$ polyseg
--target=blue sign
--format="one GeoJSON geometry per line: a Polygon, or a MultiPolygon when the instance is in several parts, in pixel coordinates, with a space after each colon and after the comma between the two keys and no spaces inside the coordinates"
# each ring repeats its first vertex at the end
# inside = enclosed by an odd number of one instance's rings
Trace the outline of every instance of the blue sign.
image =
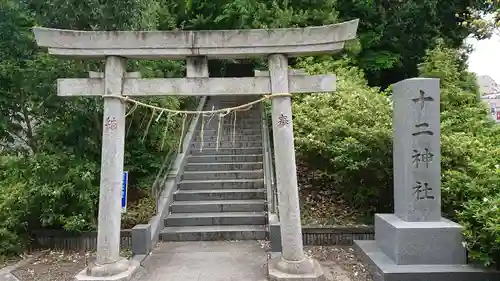
{"type": "Polygon", "coordinates": [[[122,212],[126,212],[127,198],[128,180],[128,171],[124,171],[123,174],[122,191],[121,202],[122,212]]]}

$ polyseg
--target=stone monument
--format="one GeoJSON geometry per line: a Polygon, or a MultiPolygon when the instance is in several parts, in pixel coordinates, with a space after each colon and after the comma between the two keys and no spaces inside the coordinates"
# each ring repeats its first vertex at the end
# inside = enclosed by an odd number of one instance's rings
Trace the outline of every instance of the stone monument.
{"type": "Polygon", "coordinates": [[[119,257],[120,235],[120,205],[125,133],[125,103],[123,97],[162,95],[202,95],[206,96],[227,95],[255,95],[272,94],[272,113],[277,185],[281,226],[282,255],[269,261],[269,278],[273,280],[324,280],[324,275],[317,261],[305,257],[302,241],[291,109],[291,93],[330,92],[334,90],[336,78],[332,75],[289,75],[288,70],[288,58],[303,55],[330,54],[340,51],[346,42],[355,38],[359,20],[318,27],[273,29],[194,31],[86,31],[63,30],[34,27],[37,44],[42,47],[47,47],[50,54],[66,57],[76,57],[88,59],[106,59],[105,74],[93,75],[89,78],[58,79],[58,96],[103,96],[104,102],[102,158],[98,227],[97,262],[76,276],[77,280],[129,280],[138,265],[119,257]],[[257,56],[268,57],[269,76],[235,78],[208,78],[207,59],[240,59],[257,56]],[[126,59],[164,59],[187,60],[187,78],[171,78],[141,79],[135,74],[125,72],[126,59]]]}
{"type": "Polygon", "coordinates": [[[401,81],[393,85],[393,123],[394,201],[394,214],[375,214],[375,241],[355,241],[355,245],[362,254],[365,260],[372,268],[375,281],[443,281],[447,280],[462,281],[498,280],[498,274],[467,265],[466,250],[463,245],[462,226],[441,216],[440,171],[440,92],[439,79],[415,78],[401,81]]]}

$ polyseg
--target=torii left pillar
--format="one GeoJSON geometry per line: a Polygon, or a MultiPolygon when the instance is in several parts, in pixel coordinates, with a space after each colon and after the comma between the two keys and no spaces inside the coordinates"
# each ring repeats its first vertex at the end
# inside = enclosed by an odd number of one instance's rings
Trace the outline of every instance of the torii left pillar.
{"type": "Polygon", "coordinates": [[[99,207],[98,216],[97,255],[95,264],[90,265],[76,276],[76,280],[118,280],[122,281],[130,279],[138,265],[120,256],[121,208],[121,197],[123,176],[125,133],[125,105],[122,100],[108,96],[122,95],[123,89],[123,83],[126,73],[126,59],[119,57],[112,56],[106,58],[104,78],[104,93],[103,128],[100,185],[99,207]]]}

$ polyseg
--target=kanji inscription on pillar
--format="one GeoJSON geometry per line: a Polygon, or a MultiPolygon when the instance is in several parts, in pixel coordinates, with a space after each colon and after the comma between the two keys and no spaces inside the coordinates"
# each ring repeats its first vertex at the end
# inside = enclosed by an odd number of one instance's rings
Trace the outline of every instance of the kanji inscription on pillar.
{"type": "Polygon", "coordinates": [[[420,109],[421,110],[423,110],[425,106],[425,102],[428,101],[434,101],[434,99],[432,97],[428,96],[426,96],[426,94],[423,90],[419,90],[419,97],[411,99],[415,103],[419,103],[420,109]]]}
{"type": "Polygon", "coordinates": [[[424,122],[422,123],[416,124],[414,127],[416,128],[414,133],[412,133],[413,136],[426,135],[433,135],[433,132],[430,130],[428,130],[429,124],[429,123],[424,122]]]}
{"type": "Polygon", "coordinates": [[[432,191],[432,189],[427,182],[424,182],[416,181],[416,185],[413,187],[414,191],[414,193],[412,194],[416,195],[416,199],[418,200],[429,199],[435,199],[434,196],[430,195],[432,191]]]}
{"type": "Polygon", "coordinates": [[[413,150],[414,154],[412,155],[413,161],[414,166],[417,168],[422,167],[429,168],[429,163],[432,163],[432,160],[434,155],[428,148],[424,148],[424,151],[415,149],[413,150]]]}
{"type": "Polygon", "coordinates": [[[117,122],[116,117],[112,116],[106,118],[105,127],[108,130],[112,130],[110,131],[116,130],[118,126],[117,122]]]}
{"type": "Polygon", "coordinates": [[[284,127],[289,124],[290,124],[290,121],[287,115],[284,115],[282,112],[278,118],[278,127],[280,128],[284,127]]]}
{"type": "MultiPolygon", "coordinates": [[[[418,120],[423,118],[427,122],[418,122],[414,125],[415,129],[414,133],[412,133],[413,138],[418,137],[424,135],[431,136],[435,134],[429,129],[430,125],[426,119],[427,116],[424,114],[425,102],[432,102],[435,100],[431,97],[427,96],[424,90],[419,90],[419,96],[412,99],[413,102],[419,104],[417,111],[418,115],[418,120]]],[[[433,155],[428,148],[423,148],[420,147],[413,149],[414,154],[412,155],[413,161],[411,162],[415,165],[413,167],[417,169],[422,168],[429,168],[429,163],[431,163],[433,155]]],[[[435,197],[431,195],[432,189],[428,182],[424,182],[417,178],[416,181],[416,185],[413,186],[414,191],[413,194],[416,200],[435,199],[435,197]]],[[[416,144],[414,145],[420,146],[421,142],[417,141],[412,143],[416,144]]],[[[421,176],[421,173],[417,174],[421,176]]]]}

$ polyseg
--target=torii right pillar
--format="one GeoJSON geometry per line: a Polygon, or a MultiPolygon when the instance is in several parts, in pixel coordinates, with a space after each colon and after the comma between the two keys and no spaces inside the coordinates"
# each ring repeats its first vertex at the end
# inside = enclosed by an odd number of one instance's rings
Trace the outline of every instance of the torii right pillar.
{"type": "Polygon", "coordinates": [[[279,94],[272,98],[272,119],[276,174],[281,227],[282,255],[269,260],[268,268],[269,280],[325,280],[325,276],[318,262],[305,256],[303,247],[297,178],[293,132],[291,99],[289,95],[288,66],[288,60],[286,55],[280,54],[273,54],[268,57],[268,62],[272,94],[279,94]]]}

